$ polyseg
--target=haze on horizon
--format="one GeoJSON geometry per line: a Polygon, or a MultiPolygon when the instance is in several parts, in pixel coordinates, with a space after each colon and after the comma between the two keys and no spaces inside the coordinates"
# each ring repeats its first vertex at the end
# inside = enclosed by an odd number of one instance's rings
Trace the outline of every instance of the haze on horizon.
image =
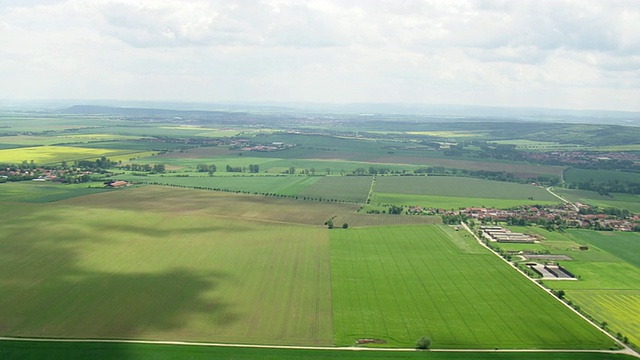
{"type": "Polygon", "coordinates": [[[0,102],[21,99],[102,99],[199,102],[270,102],[459,104],[478,105],[640,111],[640,3],[635,0],[595,1],[526,0],[510,1],[375,1],[357,0],[297,1],[67,0],[0,0],[0,102]]]}

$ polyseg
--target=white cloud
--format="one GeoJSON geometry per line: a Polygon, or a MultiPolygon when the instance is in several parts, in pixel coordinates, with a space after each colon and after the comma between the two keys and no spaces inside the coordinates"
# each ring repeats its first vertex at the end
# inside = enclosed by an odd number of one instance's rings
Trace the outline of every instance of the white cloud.
{"type": "Polygon", "coordinates": [[[305,1],[78,0],[44,1],[0,2],[0,98],[116,98],[209,101],[232,101],[413,102],[630,109],[640,110],[640,10],[636,1],[563,1],[555,0],[483,1],[405,0],[369,1],[361,0],[305,1]]]}

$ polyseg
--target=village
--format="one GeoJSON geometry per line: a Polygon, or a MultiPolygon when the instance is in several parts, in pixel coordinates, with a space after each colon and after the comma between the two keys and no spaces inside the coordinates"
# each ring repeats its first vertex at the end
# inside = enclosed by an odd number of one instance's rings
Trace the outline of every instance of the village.
{"type": "Polygon", "coordinates": [[[444,223],[456,223],[461,220],[477,222],[483,225],[503,223],[508,225],[527,226],[535,224],[551,230],[562,230],[566,228],[585,228],[606,231],[640,231],[640,215],[631,213],[626,210],[600,208],[580,203],[567,203],[555,206],[523,206],[511,209],[500,209],[480,207],[472,207],[456,210],[429,208],[425,209],[419,206],[410,207],[406,213],[411,214],[442,215],[444,223]]]}

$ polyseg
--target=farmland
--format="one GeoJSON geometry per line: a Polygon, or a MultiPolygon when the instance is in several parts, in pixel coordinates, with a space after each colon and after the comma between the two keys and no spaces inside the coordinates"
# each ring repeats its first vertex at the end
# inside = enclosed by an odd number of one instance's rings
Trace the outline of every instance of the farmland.
{"type": "MultiPolygon", "coordinates": [[[[518,155],[593,149],[588,141],[611,141],[589,137],[606,126],[559,126],[586,135],[573,143],[535,124],[492,122],[434,122],[356,119],[338,114],[327,116],[228,112],[186,112],[123,109],[113,114],[100,107],[100,115],[56,113],[48,117],[43,113],[0,117],[0,182],[0,336],[201,341],[234,344],[333,346],[334,350],[271,349],[92,343],[28,344],[0,340],[0,353],[11,358],[64,358],[65,353],[96,358],[145,357],[302,358],[552,359],[621,358],[625,356],[596,353],[502,353],[492,349],[594,350],[620,348],[615,342],[481,246],[467,233],[446,225],[430,210],[410,215],[409,205],[455,210],[470,207],[512,208],[527,205],[553,209],[560,201],[544,189],[550,185],[569,200],[640,211],[638,195],[613,193],[609,195],[564,188],[558,179],[567,165],[526,160],[518,155]],[[337,346],[413,348],[421,336],[429,337],[434,350],[482,349],[491,352],[340,351],[337,346]],[[93,160],[108,156],[107,165],[83,165],[74,160],[93,160]],[[123,188],[105,188],[116,179],[132,182],[123,188]],[[398,215],[390,213],[391,204],[403,207],[398,215]]],[[[503,249],[569,254],[573,260],[561,264],[581,277],[576,281],[544,285],[559,290],[598,322],[607,321],[612,333],[620,331],[636,343],[639,290],[638,235],[558,229],[552,232],[539,227],[513,227],[515,231],[534,233],[544,239],[534,244],[504,244],[503,249]]],[[[599,182],[632,181],[638,173],[570,168],[566,173],[567,182],[589,177],[599,182]]],[[[620,140],[611,146],[637,146],[620,140]]]]}
{"type": "Polygon", "coordinates": [[[371,203],[407,205],[418,205],[431,207],[448,208],[491,206],[498,208],[506,208],[529,204],[554,204],[559,201],[543,189],[535,186],[478,179],[458,177],[426,176],[418,177],[379,177],[376,182],[374,196],[371,203]]]}
{"type": "MultiPolygon", "coordinates": [[[[637,336],[640,317],[639,309],[640,291],[640,271],[637,263],[638,239],[637,233],[599,232],[584,230],[571,230],[564,233],[551,232],[538,228],[511,227],[515,231],[533,233],[541,236],[546,240],[534,245],[547,250],[552,254],[566,254],[574,260],[562,262],[562,266],[578,277],[580,281],[558,282],[547,282],[546,285],[556,290],[561,289],[567,292],[567,298],[576,304],[600,323],[606,321],[613,334],[619,332],[628,337],[632,343],[637,344],[640,340],[637,336]],[[579,250],[579,245],[590,245],[588,250],[579,250]]],[[[528,245],[513,245],[509,249],[524,249],[528,245]]]]}
{"type": "Polygon", "coordinates": [[[123,198],[119,199],[120,210],[105,203],[93,208],[91,201],[100,202],[102,195],[85,197],[47,205],[18,204],[0,209],[4,223],[0,235],[3,241],[0,245],[0,312],[3,333],[21,336],[211,340],[226,342],[332,345],[329,267],[329,241],[327,231],[316,227],[213,217],[184,209],[174,209],[162,199],[163,209],[158,209],[152,200],[139,206],[137,210],[130,209],[123,198]],[[23,230],[34,222],[40,224],[27,233],[23,230]]]}
{"type": "Polygon", "coordinates": [[[521,348],[587,348],[609,346],[610,341],[586,322],[574,316],[564,307],[476,244],[464,244],[473,240],[444,227],[394,227],[343,231],[331,233],[331,252],[336,341],[337,345],[349,345],[362,338],[379,338],[393,345],[410,346],[416,337],[429,336],[437,348],[521,348]],[[376,316],[384,308],[385,317],[376,316]],[[476,283],[484,283],[482,288],[475,287],[476,283]]]}
{"type": "Polygon", "coordinates": [[[556,189],[555,192],[564,197],[570,201],[597,206],[604,208],[613,208],[628,209],[628,210],[636,213],[640,212],[640,196],[635,194],[616,193],[612,193],[608,195],[602,195],[592,191],[569,189],[556,189]]]}
{"type": "Polygon", "coordinates": [[[23,161],[33,161],[39,164],[44,164],[68,161],[98,158],[102,156],[107,156],[114,160],[139,156],[150,156],[152,152],[144,152],[121,150],[98,149],[60,146],[38,146],[36,147],[30,147],[11,149],[0,150],[0,162],[5,163],[20,163],[23,161]]]}

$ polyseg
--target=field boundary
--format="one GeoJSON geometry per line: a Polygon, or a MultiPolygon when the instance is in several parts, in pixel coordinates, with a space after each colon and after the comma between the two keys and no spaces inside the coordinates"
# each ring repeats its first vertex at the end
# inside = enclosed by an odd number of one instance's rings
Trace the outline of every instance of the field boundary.
{"type": "Polygon", "coordinates": [[[387,348],[353,347],[307,346],[285,345],[246,344],[203,342],[177,341],[167,340],[138,340],[116,339],[87,339],[65,338],[40,338],[18,337],[0,336],[0,341],[46,342],[75,343],[102,343],[125,344],[169,345],[180,346],[224,347],[239,348],[308,350],[362,351],[397,352],[430,352],[455,353],[470,352],[493,353],[497,352],[510,353],[524,353],[528,352],[547,353],[592,353],[623,354],[640,357],[637,353],[626,352],[625,349],[617,350],[594,349],[594,350],[566,349],[440,349],[420,350],[413,348],[387,348]]]}
{"type": "Polygon", "coordinates": [[[534,279],[533,279],[528,276],[520,269],[510,262],[505,259],[487,245],[468,227],[466,223],[462,222],[460,224],[477,240],[479,244],[488,250],[518,272],[527,279],[532,282],[562,304],[610,338],[617,344],[623,348],[615,353],[624,353],[640,359],[640,354],[630,347],[603,329],[594,322],[560,299],[556,297],[550,289],[546,288],[534,279]]]}

